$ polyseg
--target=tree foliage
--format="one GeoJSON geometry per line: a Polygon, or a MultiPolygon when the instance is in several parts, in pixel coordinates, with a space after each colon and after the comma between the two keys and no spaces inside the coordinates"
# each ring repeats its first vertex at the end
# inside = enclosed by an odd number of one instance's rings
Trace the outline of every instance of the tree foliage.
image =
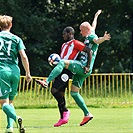
{"type": "MultiPolygon", "coordinates": [[[[94,73],[97,72],[130,72],[132,71],[132,47],[131,36],[133,24],[132,16],[133,14],[133,1],[131,0],[126,1],[120,0],[75,0],[37,0],[39,1],[33,0],[1,0],[0,14],[5,14],[13,16],[13,25],[12,32],[16,34],[22,38],[24,42],[27,49],[26,51],[29,58],[31,69],[31,74],[37,76],[47,76],[52,68],[48,64],[47,60],[48,56],[52,53],[60,53],[60,48],[63,42],[62,35],[62,31],[67,25],[74,27],[75,31],[76,31],[75,35],[75,39],[83,41],[83,39],[80,34],[79,27],[80,23],[84,21],[89,21],[91,24],[94,17],[94,15],[98,9],[102,9],[103,11],[101,15],[99,16],[98,21],[96,32],[98,36],[103,36],[104,32],[107,31],[111,34],[111,40],[107,41],[100,45],[97,57],[95,63],[93,71],[94,73]]],[[[20,66],[22,70],[22,74],[24,74],[24,71],[20,62],[20,66]]]]}

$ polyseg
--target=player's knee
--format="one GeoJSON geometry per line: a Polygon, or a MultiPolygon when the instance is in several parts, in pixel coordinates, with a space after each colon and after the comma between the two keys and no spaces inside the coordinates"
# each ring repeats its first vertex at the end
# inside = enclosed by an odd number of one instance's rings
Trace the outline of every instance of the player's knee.
{"type": "Polygon", "coordinates": [[[58,64],[58,66],[60,66],[67,69],[70,63],[70,61],[68,60],[61,60],[58,64]]]}
{"type": "Polygon", "coordinates": [[[54,94],[59,91],[55,88],[51,88],[51,93],[54,94]]]}
{"type": "Polygon", "coordinates": [[[74,97],[78,95],[78,92],[73,92],[71,91],[70,93],[72,97],[74,97]]]}
{"type": "Polygon", "coordinates": [[[65,61],[63,60],[62,60],[58,63],[58,66],[62,66],[64,69],[65,65],[65,61]]]}

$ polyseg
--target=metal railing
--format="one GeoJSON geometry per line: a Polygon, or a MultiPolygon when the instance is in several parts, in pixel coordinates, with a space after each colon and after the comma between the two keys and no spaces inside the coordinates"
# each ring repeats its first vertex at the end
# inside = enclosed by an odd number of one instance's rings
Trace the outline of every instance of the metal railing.
{"type": "MultiPolygon", "coordinates": [[[[133,73],[108,73],[104,74],[91,74],[84,82],[82,89],[80,89],[80,92],[83,97],[88,104],[89,105],[93,104],[110,103],[110,104],[114,103],[119,104],[117,103],[126,104],[132,104],[132,100],[133,84],[133,73]]],[[[34,76],[32,77],[33,79],[29,85],[26,85],[25,76],[21,76],[19,86],[18,92],[19,96],[23,95],[23,99],[27,99],[28,96],[28,100],[35,99],[37,99],[38,96],[40,101],[42,98],[42,104],[44,104],[49,101],[50,102],[54,99],[50,92],[50,89],[47,89],[42,88],[42,87],[35,82],[35,79],[43,79],[47,77],[36,77],[34,76]]],[[[72,81],[71,79],[69,82],[68,88],[67,86],[66,96],[68,103],[73,104],[74,104],[74,102],[71,97],[69,91],[70,93],[72,81]]],[[[53,87],[52,86],[52,81],[49,86],[49,88],[53,87]]]]}

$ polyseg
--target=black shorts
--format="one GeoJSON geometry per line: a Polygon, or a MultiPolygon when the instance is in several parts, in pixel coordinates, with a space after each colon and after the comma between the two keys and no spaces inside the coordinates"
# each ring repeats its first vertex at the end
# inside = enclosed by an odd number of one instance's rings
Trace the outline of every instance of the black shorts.
{"type": "Polygon", "coordinates": [[[54,88],[62,92],[65,92],[65,88],[69,86],[68,85],[69,79],[72,79],[72,74],[73,76],[72,72],[66,69],[63,69],[62,73],[56,77],[52,85],[52,88],[54,88]]]}

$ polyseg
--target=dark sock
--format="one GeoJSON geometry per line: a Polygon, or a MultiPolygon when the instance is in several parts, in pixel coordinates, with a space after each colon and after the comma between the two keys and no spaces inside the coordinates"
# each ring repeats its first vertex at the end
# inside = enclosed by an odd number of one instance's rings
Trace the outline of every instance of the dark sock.
{"type": "Polygon", "coordinates": [[[65,101],[64,103],[65,99],[66,98],[62,97],[62,96],[59,91],[57,92],[56,92],[53,94],[52,94],[55,98],[57,100],[60,113],[60,117],[63,118],[63,112],[66,111],[67,111],[67,109],[65,105],[65,101]]]}
{"type": "Polygon", "coordinates": [[[66,101],[64,95],[63,97],[64,105],[64,109],[63,109],[65,112],[69,110],[66,108],[66,101]]]}

